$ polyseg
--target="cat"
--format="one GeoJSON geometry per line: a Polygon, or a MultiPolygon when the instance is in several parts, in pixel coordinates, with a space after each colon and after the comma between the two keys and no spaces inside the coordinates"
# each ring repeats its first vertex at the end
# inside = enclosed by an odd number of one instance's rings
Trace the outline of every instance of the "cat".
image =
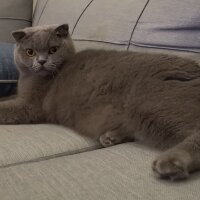
{"type": "Polygon", "coordinates": [[[175,180],[188,178],[190,173],[200,169],[200,66],[194,61],[170,55],[108,50],[94,50],[90,49],[82,51],[76,53],[69,31],[68,24],[31,27],[15,31],[12,34],[16,42],[14,53],[15,61],[20,73],[17,96],[13,99],[0,102],[0,124],[9,124],[50,123],[63,125],[89,137],[99,140],[102,146],[106,147],[129,141],[141,141],[145,144],[151,145],[163,149],[163,153],[152,163],[153,172],[160,177],[175,180]]]}

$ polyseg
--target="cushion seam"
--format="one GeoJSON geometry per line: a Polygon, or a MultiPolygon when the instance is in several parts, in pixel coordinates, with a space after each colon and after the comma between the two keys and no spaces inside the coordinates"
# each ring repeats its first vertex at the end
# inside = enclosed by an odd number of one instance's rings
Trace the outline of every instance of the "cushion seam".
{"type": "Polygon", "coordinates": [[[178,49],[180,48],[164,47],[161,46],[157,47],[159,46],[149,45],[145,45],[139,44],[132,42],[131,42],[130,46],[137,46],[135,47],[139,46],[137,47],[148,48],[157,49],[172,50],[179,51],[189,53],[194,53],[199,54],[200,52],[194,50],[180,49],[182,48],[178,49]]]}
{"type": "Polygon", "coordinates": [[[33,21],[23,18],[19,18],[15,17],[17,18],[13,17],[0,17],[0,20],[16,20],[30,22],[30,23],[33,21]]]}
{"type": "Polygon", "coordinates": [[[81,18],[87,9],[91,4],[94,0],[91,0],[83,10],[79,16],[73,28],[71,35],[73,35],[74,32],[76,27],[77,27],[78,24],[81,18]]]}
{"type": "Polygon", "coordinates": [[[51,155],[44,156],[33,159],[32,159],[25,161],[18,162],[2,165],[1,164],[0,168],[6,168],[20,165],[25,164],[33,163],[37,162],[44,161],[56,158],[61,157],[67,156],[74,155],[90,151],[96,150],[101,148],[103,147],[99,144],[92,146],[83,148],[76,150],[69,151],[58,153],[51,155]]]}
{"type": "Polygon", "coordinates": [[[119,45],[126,45],[129,43],[125,42],[122,43],[118,42],[114,42],[102,40],[98,40],[88,39],[73,39],[73,41],[81,41],[92,42],[105,43],[119,45]]]}
{"type": "Polygon", "coordinates": [[[40,21],[46,7],[49,0],[46,0],[45,4],[42,10],[38,20],[36,24],[37,25],[38,25],[40,21]]]}
{"type": "Polygon", "coordinates": [[[144,12],[144,10],[145,10],[147,6],[150,1],[151,0],[147,0],[146,3],[143,8],[139,16],[138,17],[138,18],[135,24],[131,33],[131,35],[128,43],[127,50],[128,51],[130,46],[133,35],[139,21],[141,17],[144,12]]]}

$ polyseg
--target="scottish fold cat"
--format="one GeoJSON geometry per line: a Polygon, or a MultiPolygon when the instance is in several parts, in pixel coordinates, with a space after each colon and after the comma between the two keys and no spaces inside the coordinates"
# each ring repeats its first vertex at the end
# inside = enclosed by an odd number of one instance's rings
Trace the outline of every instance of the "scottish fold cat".
{"type": "Polygon", "coordinates": [[[68,31],[68,24],[27,28],[12,32],[16,41],[15,54],[15,61],[20,73],[17,96],[13,99],[0,102],[0,124],[14,124],[47,123],[60,124],[71,128],[80,133],[98,140],[105,147],[128,141],[140,141],[148,145],[152,145],[165,151],[152,163],[152,170],[160,177],[174,180],[187,178],[191,172],[200,169],[200,66],[192,60],[167,55],[132,52],[97,50],[85,50],[76,53],[68,31]]]}

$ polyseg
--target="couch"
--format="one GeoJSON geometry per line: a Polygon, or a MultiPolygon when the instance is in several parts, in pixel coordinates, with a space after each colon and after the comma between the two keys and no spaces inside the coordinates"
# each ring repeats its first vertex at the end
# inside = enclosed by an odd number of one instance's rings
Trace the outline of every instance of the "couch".
{"type": "MultiPolygon", "coordinates": [[[[138,143],[126,143],[103,149],[98,142],[84,137],[65,127],[46,124],[36,125],[0,125],[0,200],[200,200],[200,173],[192,174],[188,181],[174,182],[157,179],[151,171],[151,163],[160,152],[138,143]]],[[[128,51],[137,51],[174,54],[185,57],[189,57],[199,62],[200,56],[200,17],[199,13],[200,7],[200,0],[194,0],[120,0],[40,0],[36,1],[26,0],[7,0],[0,3],[0,42],[12,49],[14,41],[10,35],[10,31],[28,26],[68,23],[70,27],[70,32],[74,41],[77,51],[87,48],[95,48],[112,49],[128,51]]],[[[16,86],[18,75],[13,67],[14,76],[0,76],[0,89],[11,87],[4,96],[13,93],[16,86]]],[[[13,56],[11,51],[5,65],[0,65],[1,68],[13,65],[13,56]]],[[[0,70],[1,74],[6,72],[0,70]]],[[[6,51],[1,49],[1,53],[6,51]]]]}

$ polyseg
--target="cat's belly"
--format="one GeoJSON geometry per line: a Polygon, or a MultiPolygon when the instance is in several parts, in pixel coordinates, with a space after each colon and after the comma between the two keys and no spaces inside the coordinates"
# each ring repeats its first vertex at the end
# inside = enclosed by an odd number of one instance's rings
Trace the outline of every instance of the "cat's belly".
{"type": "Polygon", "coordinates": [[[70,126],[74,129],[80,133],[93,138],[97,139],[108,130],[112,130],[116,128],[121,124],[122,120],[122,115],[117,112],[116,108],[114,109],[112,104],[107,104],[109,105],[102,105],[85,109],[83,108],[78,109],[80,110],[75,110],[72,112],[70,117],[64,119],[65,118],[60,116],[58,117],[62,117],[58,119],[60,123],[66,126],[70,126]]]}

